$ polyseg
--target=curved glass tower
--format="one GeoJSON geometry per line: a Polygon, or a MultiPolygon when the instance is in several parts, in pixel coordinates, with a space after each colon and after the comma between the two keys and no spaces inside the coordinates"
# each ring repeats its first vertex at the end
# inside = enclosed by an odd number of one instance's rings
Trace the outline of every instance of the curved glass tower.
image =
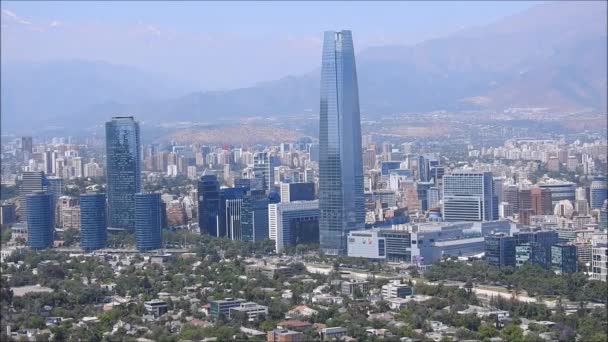
{"type": "Polygon", "coordinates": [[[47,193],[43,191],[38,191],[26,196],[26,210],[28,234],[28,239],[27,243],[30,248],[35,249],[43,249],[52,247],[54,238],[54,216],[55,202],[52,194],[47,193]]]}
{"type": "Polygon", "coordinates": [[[107,235],[106,204],[106,198],[105,194],[99,193],[89,193],[80,195],[81,246],[86,252],[106,247],[107,235]]]}
{"type": "Polygon", "coordinates": [[[139,251],[146,251],[161,248],[161,200],[160,193],[137,193],[135,196],[135,224],[136,246],[139,251]]]}
{"type": "Polygon", "coordinates": [[[141,191],[140,129],[138,123],[131,117],[113,117],[111,121],[106,123],[106,149],[107,181],[108,214],[108,226],[112,228],[125,229],[132,232],[134,228],[134,195],[141,191]]]}
{"type": "Polygon", "coordinates": [[[320,105],[320,132],[319,171],[320,241],[321,248],[328,254],[347,254],[346,236],[350,230],[363,229],[365,216],[364,205],[361,133],[357,78],[352,36],[351,31],[326,31],[324,35],[322,62],[320,105]]]}

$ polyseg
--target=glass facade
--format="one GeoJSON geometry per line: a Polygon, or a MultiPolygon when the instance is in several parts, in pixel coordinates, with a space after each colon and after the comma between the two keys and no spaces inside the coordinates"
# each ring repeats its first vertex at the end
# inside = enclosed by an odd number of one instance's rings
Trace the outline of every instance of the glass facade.
{"type": "Polygon", "coordinates": [[[135,196],[135,222],[136,244],[138,250],[144,251],[161,248],[161,213],[162,209],[160,193],[137,193],[135,196]]]}
{"type": "Polygon", "coordinates": [[[498,219],[498,200],[494,190],[494,186],[493,177],[491,172],[456,172],[443,177],[444,186],[443,191],[443,216],[445,221],[490,221],[498,219]]]}
{"type": "Polygon", "coordinates": [[[326,31],[324,37],[322,64],[320,106],[319,196],[320,210],[320,246],[327,254],[346,254],[347,247],[346,238],[349,231],[364,228],[365,213],[364,208],[362,154],[360,118],[357,78],[352,36],[351,31],[326,31]]]}
{"type": "Polygon", "coordinates": [[[115,117],[110,121],[106,123],[106,151],[107,183],[108,213],[108,227],[133,231],[135,227],[134,202],[134,195],[141,191],[141,167],[140,144],[140,133],[139,124],[131,117],[115,117]]]}
{"type": "Polygon", "coordinates": [[[605,176],[598,176],[593,178],[590,188],[590,209],[600,209],[607,198],[608,200],[608,185],[605,176]]]}
{"type": "Polygon", "coordinates": [[[255,242],[264,240],[268,238],[268,208],[269,202],[268,198],[263,190],[252,190],[248,192],[243,201],[241,221],[242,240],[255,242]]]}
{"type": "Polygon", "coordinates": [[[54,216],[55,203],[53,195],[40,191],[26,196],[27,212],[26,211],[28,232],[28,246],[33,249],[41,249],[50,248],[53,244],[54,236],[54,232],[55,214],[54,216]]]}
{"type": "Polygon", "coordinates": [[[220,187],[216,174],[204,174],[198,182],[198,213],[199,227],[201,234],[208,234],[214,236],[219,236],[220,214],[220,187]]]}
{"type": "Polygon", "coordinates": [[[105,194],[91,193],[80,195],[80,202],[81,246],[85,251],[89,251],[106,247],[107,235],[106,202],[106,198],[105,194]]]}

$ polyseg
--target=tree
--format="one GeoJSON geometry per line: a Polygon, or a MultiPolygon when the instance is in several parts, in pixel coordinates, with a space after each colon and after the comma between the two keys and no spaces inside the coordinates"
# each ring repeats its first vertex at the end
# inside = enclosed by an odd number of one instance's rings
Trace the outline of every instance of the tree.
{"type": "Polygon", "coordinates": [[[500,332],[500,336],[504,339],[511,342],[522,342],[523,340],[523,331],[518,325],[512,324],[507,324],[500,332]]]}

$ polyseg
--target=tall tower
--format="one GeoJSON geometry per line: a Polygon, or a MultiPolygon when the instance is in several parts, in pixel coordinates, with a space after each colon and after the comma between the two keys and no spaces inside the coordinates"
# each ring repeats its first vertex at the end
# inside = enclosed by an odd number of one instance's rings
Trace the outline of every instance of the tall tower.
{"type": "Polygon", "coordinates": [[[106,204],[106,196],[102,193],[88,193],[80,195],[80,220],[81,242],[81,246],[85,251],[89,251],[106,247],[107,237],[106,204]]]}
{"type": "Polygon", "coordinates": [[[365,213],[364,208],[363,177],[360,118],[357,78],[352,36],[351,31],[326,31],[324,37],[322,65],[320,104],[319,198],[320,214],[320,246],[327,254],[345,254],[347,250],[346,238],[349,231],[364,228],[365,213]]]}
{"type": "Polygon", "coordinates": [[[54,238],[54,216],[55,202],[52,195],[42,191],[37,191],[26,196],[27,210],[28,246],[33,249],[43,249],[52,247],[54,238]]]}
{"type": "Polygon", "coordinates": [[[162,238],[161,234],[162,216],[162,210],[160,193],[137,193],[134,197],[135,211],[134,209],[135,217],[134,221],[136,241],[136,246],[139,251],[146,251],[161,248],[162,238]]]}
{"type": "Polygon", "coordinates": [[[134,232],[134,224],[135,194],[141,191],[140,129],[138,124],[133,117],[128,117],[113,117],[111,121],[106,123],[106,163],[108,210],[108,227],[124,229],[134,232]]]}
{"type": "Polygon", "coordinates": [[[199,227],[201,234],[206,233],[212,236],[220,237],[220,186],[216,175],[211,170],[205,170],[198,182],[198,215],[199,227]]]}

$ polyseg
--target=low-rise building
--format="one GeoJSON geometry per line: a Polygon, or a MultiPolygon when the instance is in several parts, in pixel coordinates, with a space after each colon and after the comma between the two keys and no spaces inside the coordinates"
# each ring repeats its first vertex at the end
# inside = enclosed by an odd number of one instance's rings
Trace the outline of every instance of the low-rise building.
{"type": "Polygon", "coordinates": [[[230,317],[230,309],[239,306],[243,303],[245,303],[245,299],[233,298],[226,298],[222,300],[214,300],[209,302],[210,306],[209,313],[210,316],[218,318],[221,314],[225,317],[230,317]]]}
{"type": "Polygon", "coordinates": [[[354,298],[366,295],[369,290],[369,282],[361,280],[357,281],[356,279],[351,281],[343,281],[341,284],[341,294],[354,298]]]}
{"type": "Polygon", "coordinates": [[[404,298],[413,294],[413,290],[412,287],[406,284],[402,284],[400,280],[393,280],[387,284],[382,286],[382,290],[381,294],[383,299],[396,298],[404,298]]]}
{"type": "Polygon", "coordinates": [[[267,332],[267,342],[302,342],[305,340],[305,336],[303,333],[284,329],[276,329],[267,332]]]}
{"type": "Polygon", "coordinates": [[[254,302],[247,302],[239,304],[241,306],[233,307],[229,307],[229,319],[233,319],[236,313],[244,313],[247,317],[248,321],[255,321],[263,315],[266,316],[268,313],[268,307],[266,306],[260,305],[254,302]]]}
{"type": "Polygon", "coordinates": [[[144,306],[147,312],[157,317],[161,316],[168,311],[168,305],[166,301],[156,299],[154,300],[144,302],[144,306]]]}

